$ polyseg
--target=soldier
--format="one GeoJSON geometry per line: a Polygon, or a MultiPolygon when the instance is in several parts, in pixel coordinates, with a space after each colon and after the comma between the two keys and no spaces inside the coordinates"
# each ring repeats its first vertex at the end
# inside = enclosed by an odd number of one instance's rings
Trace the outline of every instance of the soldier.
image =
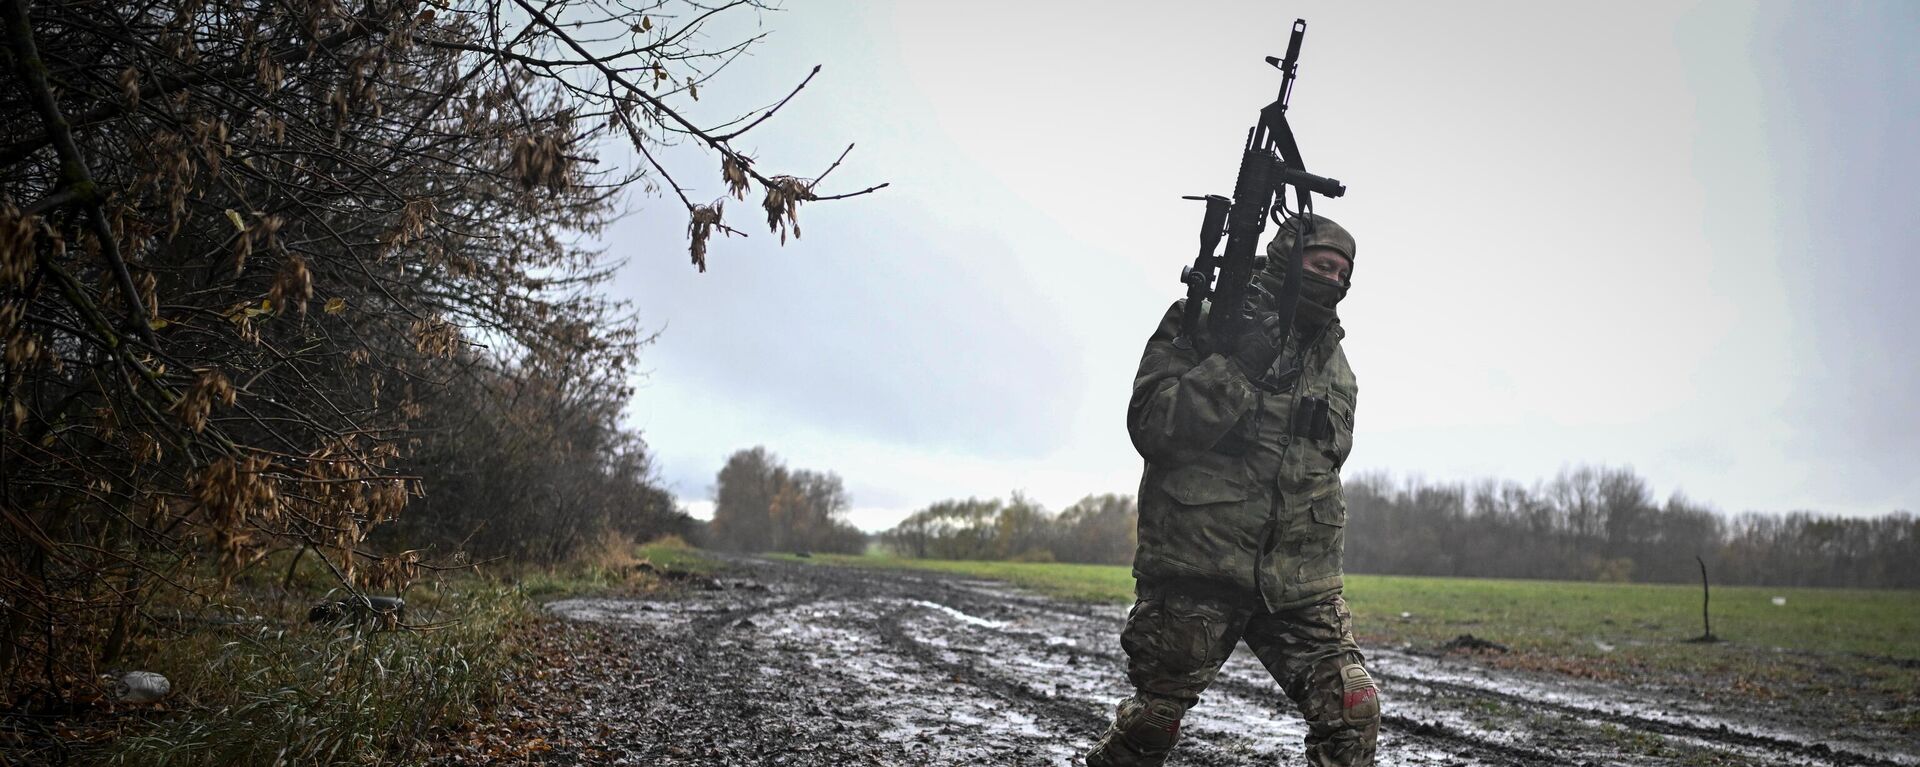
{"type": "Polygon", "coordinates": [[[1248,645],[1307,720],[1306,752],[1309,764],[1327,767],[1373,765],[1380,713],[1377,690],[1352,635],[1351,616],[1342,596],[1342,562],[1346,513],[1339,471],[1350,451],[1357,385],[1343,353],[1336,307],[1348,290],[1355,249],[1352,235],[1329,219],[1315,215],[1304,246],[1301,296],[1292,328],[1283,329],[1272,305],[1289,267],[1286,256],[1304,221],[1291,217],[1268,248],[1268,266],[1257,274],[1244,336],[1221,343],[1194,344],[1180,337],[1183,300],[1171,307],[1146,345],[1129,406],[1127,426],[1146,467],[1139,493],[1138,547],[1133,568],[1137,597],[1121,637],[1135,694],[1119,703],[1114,722],[1086,758],[1091,767],[1161,765],[1179,737],[1180,722],[1241,640],[1248,645]]]}

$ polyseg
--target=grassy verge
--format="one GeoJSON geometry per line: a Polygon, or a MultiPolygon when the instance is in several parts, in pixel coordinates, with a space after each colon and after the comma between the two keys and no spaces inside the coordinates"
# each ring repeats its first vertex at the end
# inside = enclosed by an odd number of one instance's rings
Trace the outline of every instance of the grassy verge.
{"type": "Polygon", "coordinates": [[[669,537],[639,546],[636,552],[641,561],[649,562],[658,567],[701,574],[712,574],[721,568],[721,563],[705,552],[691,546],[676,536],[669,537]]]}
{"type": "Polygon", "coordinates": [[[657,568],[705,575],[715,572],[722,566],[719,561],[676,536],[668,537],[635,546],[629,542],[616,539],[572,563],[552,568],[510,568],[496,575],[513,581],[534,602],[544,602],[585,594],[617,590],[648,589],[660,586],[659,579],[647,577],[640,566],[643,562],[657,568]]]}
{"type": "Polygon", "coordinates": [[[243,601],[226,606],[262,618],[247,625],[195,628],[143,649],[133,666],[164,674],[175,691],[165,708],[121,721],[119,731],[91,758],[101,764],[150,765],[416,763],[436,733],[475,717],[502,699],[501,687],[521,656],[525,630],[533,619],[531,602],[512,585],[468,577],[408,590],[408,623],[433,626],[425,630],[384,630],[378,625],[306,625],[303,600],[243,601]]]}
{"type": "MultiPolygon", "coordinates": [[[[13,742],[0,737],[0,764],[33,763],[55,758],[102,765],[419,764],[440,744],[454,738],[492,757],[510,760],[537,748],[504,727],[475,726],[514,697],[514,683],[548,653],[541,601],[576,594],[612,591],[645,592],[668,586],[634,565],[644,561],[678,570],[712,572],[718,563],[676,539],[638,546],[616,540],[576,562],[553,568],[495,568],[419,582],[405,592],[407,630],[377,623],[319,625],[307,623],[306,609],[326,596],[324,573],[308,558],[288,591],[273,577],[241,582],[223,604],[157,604],[150,613],[187,617],[161,622],[116,666],[159,673],[170,680],[173,695],[159,705],[131,707],[97,703],[36,726],[9,725],[13,742]]],[[[289,562],[260,569],[278,575],[289,562]]]]}
{"type": "Polygon", "coordinates": [[[1053,563],[1026,563],[995,561],[968,561],[901,558],[881,555],[813,554],[806,559],[783,553],[764,555],[770,558],[792,561],[875,568],[928,570],[1008,582],[1040,593],[1070,600],[1092,602],[1132,602],[1133,580],[1128,567],[1053,563]]]}

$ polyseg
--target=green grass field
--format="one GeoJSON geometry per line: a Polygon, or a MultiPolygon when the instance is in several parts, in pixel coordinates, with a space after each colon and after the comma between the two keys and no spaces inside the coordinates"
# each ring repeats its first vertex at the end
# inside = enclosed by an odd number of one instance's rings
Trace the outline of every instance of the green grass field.
{"type": "MultiPolygon", "coordinates": [[[[1728,648],[1908,660],[1920,659],[1920,592],[1715,586],[1711,615],[1715,634],[1728,641],[1717,646],[1685,643],[1702,632],[1699,586],[1352,575],[1347,578],[1346,596],[1356,616],[1356,633],[1374,642],[1431,646],[1468,633],[1522,650],[1574,657],[1615,657],[1663,666],[1711,662],[1728,648]]],[[[852,566],[934,570],[1004,581],[1059,597],[1085,601],[1130,602],[1133,584],[1128,567],[1074,564],[916,560],[873,556],[815,555],[811,561],[852,566]]]]}

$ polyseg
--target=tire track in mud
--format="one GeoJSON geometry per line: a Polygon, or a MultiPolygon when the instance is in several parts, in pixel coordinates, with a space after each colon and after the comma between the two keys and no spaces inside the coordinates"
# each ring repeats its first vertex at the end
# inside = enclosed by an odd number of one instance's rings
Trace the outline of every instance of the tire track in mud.
{"type": "MultiPolygon", "coordinates": [[[[1438,724],[1389,713],[1382,720],[1383,739],[1402,739],[1406,742],[1383,742],[1383,751],[1419,749],[1428,760],[1450,764],[1528,765],[1551,764],[1561,760],[1560,755],[1485,739],[1438,724]]],[[[970,587],[951,588],[950,593],[964,593],[988,601],[999,595],[999,603],[1050,616],[1101,624],[1096,630],[1114,643],[1125,620],[1117,614],[1106,618],[1082,613],[1074,605],[1009,591],[1004,584],[973,582],[970,587]]],[[[1229,664],[1210,687],[1202,706],[1194,712],[1202,715],[1222,704],[1217,699],[1221,693],[1233,693],[1243,706],[1262,707],[1261,702],[1285,698],[1275,683],[1248,681],[1248,666],[1253,665],[1255,678],[1267,680],[1265,669],[1246,662],[1237,648],[1235,662],[1229,664]]],[[[1079,657],[1120,669],[1125,667],[1126,657],[1120,652],[1074,649],[1079,657]]],[[[1297,720],[1297,712],[1288,701],[1273,714],[1275,718],[1297,720]]],[[[1113,693],[1117,697],[1126,693],[1124,684],[1113,693]]],[[[1400,759],[1387,759],[1388,763],[1400,763],[1400,759]]]]}
{"type": "MultiPolygon", "coordinates": [[[[903,609],[893,615],[886,633],[924,664],[952,675],[955,679],[1009,702],[1037,711],[1059,723],[1072,739],[1088,747],[1108,725],[1111,702],[1084,696],[1065,697],[1037,692],[1021,681],[992,667],[941,658],[941,649],[916,638],[899,619],[913,610],[903,609]]],[[[1177,763],[1191,767],[1223,767],[1246,764],[1245,755],[1214,741],[1215,733],[1188,727],[1177,763]]],[[[1118,665],[1111,686],[1116,699],[1123,693],[1124,681],[1117,675],[1118,665]]],[[[986,656],[986,650],[953,651],[949,652],[986,656]]],[[[1074,765],[1082,748],[1072,755],[1074,765]]]]}
{"type": "MultiPolygon", "coordinates": [[[[1492,700],[1517,707],[1556,713],[1573,718],[1598,722],[1636,731],[1705,742],[1711,745],[1759,751],[1786,764],[1805,764],[1807,759],[1825,760],[1817,763],[1853,767],[1906,767],[1902,762],[1819,743],[1808,743],[1721,727],[1708,727],[1626,714],[1583,706],[1534,699],[1515,693],[1460,683],[1417,677],[1403,677],[1400,681],[1460,695],[1492,700]]],[[[1396,677],[1386,676],[1389,682],[1396,677]]]]}
{"type": "Polygon", "coordinates": [[[865,686],[863,714],[879,725],[883,737],[909,742],[909,747],[929,746],[948,758],[959,757],[962,749],[980,750],[985,758],[959,760],[954,763],[1041,765],[1064,764],[1077,755],[1071,745],[1075,735],[1088,731],[1092,713],[1033,693],[1016,684],[1004,683],[961,659],[944,657],[943,651],[916,638],[905,626],[918,609],[910,600],[866,594],[818,601],[814,612],[792,618],[862,632],[859,661],[849,662],[843,647],[816,654],[816,660],[838,669],[859,668],[849,681],[865,686]],[[833,615],[822,618],[820,611],[843,607],[833,615]]]}
{"type": "MultiPolygon", "coordinates": [[[[1531,765],[1555,763],[1557,755],[1474,738],[1470,735],[1404,717],[1390,715],[1383,718],[1383,730],[1394,732],[1404,742],[1383,744],[1389,750],[1408,751],[1417,749],[1425,758],[1419,761],[1459,765],[1531,765]]],[[[1293,749],[1304,730],[1289,702],[1276,709],[1263,702],[1285,699],[1276,685],[1261,685],[1224,670],[1206,694],[1207,701],[1188,715],[1204,724],[1209,715],[1221,713],[1221,709],[1264,711],[1268,716],[1243,716],[1241,720],[1264,719],[1268,729],[1280,731],[1293,749]],[[1221,701],[1222,694],[1230,694],[1238,700],[1221,701]]],[[[1181,764],[1243,764],[1246,754],[1229,751],[1210,740],[1211,728],[1190,726],[1180,749],[1181,764]]],[[[1122,654],[1074,648],[1068,651],[1079,657],[1123,670],[1126,660],[1122,654]]],[[[1024,643],[1024,649],[1037,653],[1060,649],[1037,640],[1038,634],[1008,632],[1001,635],[1001,640],[1024,643]]],[[[1023,689],[1020,684],[972,666],[961,666],[971,677],[989,679],[987,686],[1003,690],[1023,689]]],[[[1034,611],[1058,615],[1055,606],[1039,600],[1021,599],[1034,611]]],[[[1105,714],[1095,714],[1087,722],[1098,732],[1108,724],[1105,714]]],[[[1113,619],[1103,628],[1106,635],[1116,638],[1123,621],[1113,619]]],[[[1112,694],[1116,698],[1126,694],[1125,680],[1119,680],[1112,694]]],[[[1390,759],[1387,763],[1407,763],[1407,759],[1390,759]]],[[[1272,753],[1259,754],[1271,761],[1272,753]]],[[[893,630],[905,634],[897,624],[893,630]]]]}
{"type": "Polygon", "coordinates": [[[841,596],[832,594],[814,594],[805,596],[706,614],[692,620],[690,627],[696,631],[710,631],[738,623],[756,616],[783,610],[794,610],[841,596]]]}
{"type": "MultiPolygon", "coordinates": [[[[1819,742],[1808,742],[1750,732],[1725,725],[1707,726],[1631,714],[1597,707],[1537,699],[1513,692],[1410,673],[1392,667],[1373,669],[1388,689],[1413,685],[1467,699],[1493,701],[1535,714],[1553,714],[1592,726],[1609,725],[1635,733],[1649,733],[1690,742],[1696,747],[1728,749],[1783,765],[1823,764],[1850,767],[1911,767],[1916,761],[1901,761],[1819,742]]],[[[1538,750],[1488,739],[1438,721],[1423,721],[1419,717],[1389,713],[1383,720],[1383,729],[1454,743],[1494,762],[1510,760],[1522,764],[1554,763],[1564,758],[1561,753],[1538,750]]],[[[1256,701],[1279,693],[1224,671],[1212,688],[1230,690],[1256,701]]],[[[1037,612],[1083,619],[1087,617],[1046,599],[1017,594],[1002,602],[1037,612]]],[[[1083,656],[1103,662],[1124,666],[1124,654],[1087,650],[1083,656]]],[[[1368,653],[1376,659],[1412,660],[1413,654],[1389,650],[1368,653]]],[[[984,598],[1006,586],[986,583],[966,590],[984,598]]],[[[1123,621],[1114,618],[1111,633],[1116,637],[1123,621]]]]}
{"type": "MultiPolygon", "coordinates": [[[[1105,728],[1111,703],[1127,693],[1122,653],[1083,649],[1077,642],[1053,644],[1042,630],[1009,630],[1005,624],[1021,621],[1018,612],[1043,624],[1071,623],[1093,647],[1115,642],[1124,619],[1118,613],[1099,615],[1097,610],[1008,590],[1004,584],[939,575],[923,576],[860,571],[861,593],[840,589],[833,596],[891,605],[876,623],[882,640],[918,664],[997,699],[1064,725],[1069,738],[1089,742],[1105,728]],[[1053,652],[1071,657],[1067,663],[1106,670],[1107,679],[1096,681],[1070,700],[1032,690],[1010,659],[1043,657],[1053,652]],[[909,626],[960,635],[965,644],[947,640],[938,646],[916,636],[909,626]],[[967,656],[1002,661],[997,663],[966,663],[967,656]],[[979,615],[994,615],[1005,620],[983,620],[979,615]],[[908,621],[917,614],[931,620],[908,621]]],[[[1188,715],[1187,736],[1180,748],[1179,763],[1199,767],[1268,763],[1287,756],[1298,757],[1304,726],[1291,706],[1276,686],[1247,681],[1228,671],[1209,689],[1207,702],[1188,715]]],[[[1442,764],[1456,767],[1553,764],[1560,756],[1481,738],[1434,723],[1391,714],[1383,720],[1383,764],[1442,764]]],[[[829,601],[822,596],[805,602],[829,601]]]]}
{"type": "Polygon", "coordinates": [[[901,623],[900,617],[910,609],[902,608],[885,615],[880,622],[880,637],[882,641],[901,650],[904,654],[928,668],[943,672],[955,680],[981,690],[1003,701],[1024,706],[1065,726],[1069,731],[1098,732],[1106,726],[1107,719],[1083,706],[1071,704],[1065,700],[1038,695],[1019,683],[982,670],[978,666],[941,658],[937,650],[912,637],[901,623]]]}
{"type": "MultiPolygon", "coordinates": [[[[1124,608],[1057,601],[994,583],[945,574],[739,560],[728,588],[575,616],[643,627],[652,642],[697,641],[705,664],[787,674],[778,684],[803,686],[832,712],[826,722],[845,731],[831,748],[885,764],[1072,765],[1106,726],[1113,703],[1128,692],[1118,640],[1124,608]]],[[[1370,652],[1389,707],[1383,722],[1380,765],[1432,766],[1732,764],[1782,766],[1911,767],[1917,763],[1819,742],[1754,732],[1734,710],[1704,709],[1653,691],[1504,671],[1397,650],[1370,652]]],[[[1192,713],[1175,764],[1202,767],[1298,761],[1305,726],[1262,668],[1242,649],[1192,713]]],[[[744,717],[756,716],[755,694],[737,695],[744,717]]],[[[662,764],[760,764],[695,759],[662,764]]],[[[761,723],[743,718],[736,729],[758,730],[761,723]]]]}
{"type": "MultiPolygon", "coordinates": [[[[849,578],[844,571],[803,568],[778,574],[789,582],[801,580],[800,574],[837,573],[833,578],[805,578],[802,597],[780,599],[727,611],[723,619],[708,622],[736,627],[750,616],[766,616],[760,621],[768,639],[791,631],[802,637],[834,632],[858,636],[857,645],[804,648],[825,675],[846,677],[847,686],[859,686],[868,702],[856,712],[881,731],[879,737],[905,741],[903,748],[932,747],[957,764],[1065,765],[1079,755],[1073,741],[1090,739],[1104,723],[1095,713],[980,673],[979,666],[942,656],[942,650],[915,637],[905,628],[928,603],[914,599],[915,583],[906,580],[849,578]],[[950,721],[934,723],[944,713],[950,721]]],[[[925,754],[913,754],[912,764],[926,763],[925,754]]]]}

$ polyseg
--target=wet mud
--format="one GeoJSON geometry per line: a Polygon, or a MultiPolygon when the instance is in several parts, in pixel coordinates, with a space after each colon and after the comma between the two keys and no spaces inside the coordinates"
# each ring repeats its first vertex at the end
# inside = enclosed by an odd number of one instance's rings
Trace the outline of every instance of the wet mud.
{"type": "MultiPolygon", "coordinates": [[[[686,590],[653,599],[589,598],[550,603],[572,637],[555,677],[571,680],[542,694],[566,697],[565,728],[542,754],[545,763],[671,765],[1069,765],[1093,743],[1127,689],[1118,639],[1125,607],[1062,602],[993,583],[938,574],[742,560],[711,589],[686,590]]],[[[1786,717],[1766,706],[1690,699],[1669,689],[1590,682],[1549,674],[1496,669],[1470,658],[1368,647],[1387,713],[1380,743],[1380,765],[1471,767],[1487,765],[1920,765],[1920,745],[1832,732],[1822,716],[1786,717]]],[[[1261,666],[1243,646],[1183,725],[1184,739],[1170,765],[1200,766],[1300,764],[1304,724],[1261,666]]]]}

